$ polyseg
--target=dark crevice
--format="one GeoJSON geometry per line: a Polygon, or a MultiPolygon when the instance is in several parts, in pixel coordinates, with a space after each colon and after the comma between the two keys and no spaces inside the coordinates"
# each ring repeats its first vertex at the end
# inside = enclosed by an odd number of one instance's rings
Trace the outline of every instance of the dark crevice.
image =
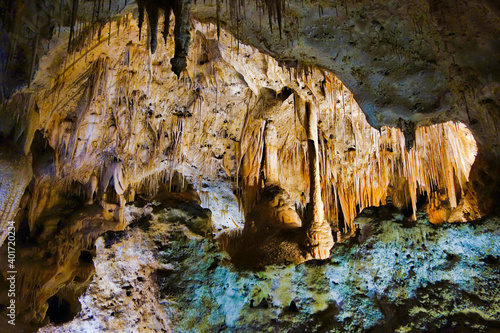
{"type": "Polygon", "coordinates": [[[76,315],[72,313],[70,307],[70,303],[66,300],[55,295],[50,298],[47,301],[49,308],[47,312],[47,315],[52,323],[59,324],[64,323],[69,321],[76,315]]]}

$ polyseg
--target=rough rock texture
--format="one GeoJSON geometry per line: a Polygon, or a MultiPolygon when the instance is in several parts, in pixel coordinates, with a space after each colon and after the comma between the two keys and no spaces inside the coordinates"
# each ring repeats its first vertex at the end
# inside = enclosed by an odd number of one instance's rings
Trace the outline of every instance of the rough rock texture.
{"type": "Polygon", "coordinates": [[[106,331],[121,332],[171,332],[166,309],[160,305],[158,297],[158,287],[156,283],[156,272],[160,267],[153,251],[154,247],[152,240],[139,229],[134,229],[115,233],[110,232],[99,238],[96,243],[95,272],[94,280],[80,300],[82,308],[77,318],[61,328],[51,325],[41,328],[37,332],[102,332],[106,331]]]}
{"type": "Polygon", "coordinates": [[[277,228],[288,229],[302,227],[302,221],[295,208],[295,202],[291,200],[287,192],[278,186],[271,184],[266,186],[261,195],[261,199],[256,204],[253,210],[246,216],[245,223],[245,229],[259,231],[263,231],[270,228],[277,228]]]}
{"type": "MultiPolygon", "coordinates": [[[[191,178],[199,190],[204,180],[234,178],[246,213],[252,209],[263,187],[261,162],[263,158],[265,124],[272,120],[276,128],[280,185],[289,192],[291,198],[305,207],[309,201],[309,176],[303,105],[309,101],[318,112],[320,178],[326,218],[335,230],[345,233],[353,232],[352,221],[359,209],[384,202],[386,195],[399,196],[398,207],[416,209],[418,192],[426,192],[429,197],[436,187],[446,192],[453,210],[464,196],[468,175],[476,153],[475,143],[465,127],[449,123],[425,129],[415,128],[415,148],[407,153],[402,131],[384,127],[380,133],[369,126],[351,94],[337,78],[330,73],[314,68],[300,70],[279,68],[277,61],[242,44],[238,46],[225,31],[217,42],[215,26],[196,24],[186,76],[179,81],[163,61],[172,57],[175,41],[160,42],[153,56],[139,39],[138,22],[128,15],[117,24],[111,23],[103,27],[111,30],[108,42],[86,38],[80,53],[67,56],[66,38],[55,40],[50,56],[44,57],[31,88],[16,94],[8,103],[2,114],[5,119],[3,133],[28,129],[31,134],[37,131],[53,151],[54,186],[61,191],[71,192],[90,202],[94,196],[97,201],[119,206],[119,218],[123,222],[123,206],[137,193],[153,194],[162,180],[171,178],[174,169],[191,178]],[[345,221],[344,225],[336,225],[340,214],[345,221]],[[444,140],[436,139],[444,133],[444,140]]],[[[29,147],[35,134],[26,136],[25,145],[29,147]]]]}
{"type": "MultiPolygon", "coordinates": [[[[22,317],[39,323],[46,319],[47,302],[85,287],[85,283],[74,283],[79,271],[79,250],[92,252],[93,239],[106,230],[118,230],[126,227],[128,202],[153,200],[162,183],[170,190],[183,190],[187,178],[198,192],[201,203],[214,211],[214,230],[227,229],[229,225],[241,228],[242,219],[237,210],[238,203],[247,217],[258,206],[275,209],[270,216],[305,222],[316,203],[323,202],[325,209],[316,208],[323,235],[319,238],[307,228],[277,229],[269,238],[261,237],[255,248],[263,254],[262,265],[288,261],[300,262],[312,256],[326,257],[331,244],[330,228],[338,241],[352,236],[356,230],[354,219],[364,207],[385,204],[387,196],[405,214],[417,219],[417,206],[427,199],[427,211],[432,222],[467,221],[479,218],[496,199],[498,170],[498,12],[493,3],[480,0],[456,3],[416,0],[401,4],[395,1],[365,1],[334,3],[264,2],[276,6],[271,16],[282,14],[282,38],[260,23],[259,8],[235,6],[234,1],[218,11],[221,29],[205,22],[216,22],[218,2],[192,5],[191,35],[187,34],[187,13],[183,8],[172,31],[169,14],[155,17],[158,7],[152,8],[150,26],[163,25],[164,35],[175,36],[157,40],[153,55],[153,29],[139,30],[140,15],[135,3],[125,8],[124,1],[75,1],[61,1],[59,10],[46,0],[30,12],[31,1],[16,1],[1,15],[20,14],[1,31],[8,41],[7,63],[4,80],[16,74],[15,67],[25,66],[4,96],[10,96],[26,75],[32,83],[3,103],[0,112],[0,133],[33,154],[34,178],[21,201],[22,187],[10,188],[14,205],[2,205],[2,217],[21,208],[15,219],[21,234],[21,260],[37,262],[23,273],[22,294],[28,295],[22,317]],[[318,116],[314,157],[308,151],[306,104],[318,116]],[[282,191],[285,204],[264,202],[267,181],[277,185],[282,191]],[[31,37],[35,36],[31,69],[43,53],[36,75],[23,64],[31,37]],[[46,16],[54,18],[59,12],[57,34],[46,31],[46,16]],[[94,213],[80,219],[74,214],[95,209],[94,213]],[[303,239],[313,247],[304,253],[303,239]],[[473,23],[465,25],[464,11],[473,23]],[[44,253],[57,254],[53,259],[43,257],[44,253]],[[244,40],[263,52],[239,42],[244,40]],[[325,252],[313,250],[324,244],[325,252]],[[265,130],[274,126],[272,136],[265,130]],[[71,15],[60,15],[70,8],[71,15]]],[[[183,215],[181,204],[170,213],[188,223],[199,223],[183,215]]],[[[213,225],[204,225],[197,233],[211,234],[213,225]]],[[[11,168],[11,161],[1,161],[5,168],[11,168]]],[[[22,184],[32,178],[27,170],[22,184]]]]}
{"type": "Polygon", "coordinates": [[[13,221],[16,215],[26,188],[31,180],[33,173],[31,163],[31,156],[26,156],[23,151],[12,142],[4,142],[0,140],[0,229],[0,247],[3,243],[7,236],[8,223],[13,221]]]}
{"type": "MultiPolygon", "coordinates": [[[[16,251],[17,283],[17,316],[20,322],[35,323],[47,322],[46,314],[50,304],[46,301],[55,295],[68,304],[68,311],[73,316],[78,312],[80,307],[77,298],[88,286],[94,269],[92,259],[95,252],[94,243],[98,236],[108,230],[115,230],[120,228],[119,223],[110,216],[103,216],[101,207],[96,204],[75,210],[68,202],[59,202],[56,206],[52,208],[51,214],[45,213],[33,235],[30,235],[28,225],[23,225],[18,232],[16,251]]],[[[0,262],[3,267],[7,267],[7,248],[3,246],[0,255],[0,262]]],[[[2,288],[0,295],[4,301],[8,301],[7,290],[2,288]]]]}
{"type": "MultiPolygon", "coordinates": [[[[261,21],[262,17],[254,6],[245,7],[244,19],[239,24],[231,15],[230,8],[220,8],[221,25],[236,33],[241,40],[262,50],[279,61],[292,63],[297,61],[327,69],[338,75],[354,94],[370,123],[377,128],[383,125],[397,126],[401,118],[419,125],[454,119],[470,125],[473,118],[487,110],[472,103],[466,111],[468,103],[478,102],[497,89],[500,70],[498,36],[500,29],[498,8],[493,2],[480,0],[463,2],[411,0],[403,4],[398,1],[312,2],[290,1],[284,8],[282,34],[261,21]],[[474,90],[479,95],[473,96],[474,90]]],[[[192,14],[195,19],[215,21],[215,3],[193,6],[192,14]]],[[[491,124],[475,119],[485,128],[491,128],[491,124]]],[[[494,92],[492,103],[499,105],[494,92]]]]}
{"type": "Polygon", "coordinates": [[[187,330],[241,332],[266,330],[295,332],[334,331],[358,332],[377,329],[419,332],[445,329],[486,331],[499,326],[498,310],[500,305],[498,289],[499,256],[497,220],[487,221],[477,225],[449,226],[437,229],[422,219],[415,225],[404,225],[396,209],[383,214],[374,209],[363,213],[371,229],[360,245],[355,242],[333,247],[331,260],[325,261],[312,261],[296,266],[271,266],[262,271],[252,272],[236,271],[227,264],[222,255],[213,250],[212,245],[202,242],[204,251],[200,253],[195,241],[190,240],[187,247],[182,245],[182,238],[162,252],[168,258],[184,258],[173,272],[160,281],[167,306],[179,316],[177,323],[174,319],[172,329],[179,332],[187,330]],[[199,263],[208,269],[192,269],[195,262],[199,263]],[[204,311],[184,311],[189,306],[204,311]]]}
{"type": "MultiPolygon", "coordinates": [[[[218,250],[213,240],[203,238],[175,218],[168,209],[158,206],[136,211],[138,222],[123,232],[108,234],[97,241],[96,273],[92,286],[81,299],[83,310],[75,320],[60,327],[47,326],[41,332],[72,332],[112,330],[138,331],[147,319],[149,331],[158,331],[161,324],[169,332],[215,332],[364,332],[370,330],[387,330],[399,332],[454,331],[492,332],[500,326],[500,239],[498,219],[484,220],[469,224],[434,226],[419,214],[418,223],[407,223],[394,207],[368,208],[355,221],[362,227],[358,239],[334,246],[330,260],[310,261],[300,265],[271,265],[262,270],[251,271],[237,270],[230,264],[228,255],[218,250]]],[[[195,209],[183,212],[192,218],[199,216],[195,209]]]]}
{"type": "Polygon", "coordinates": [[[169,310],[160,302],[157,279],[174,269],[175,262],[163,261],[159,256],[158,247],[166,246],[181,234],[194,239],[202,239],[202,235],[211,235],[208,229],[212,226],[210,211],[200,207],[198,202],[186,192],[181,193],[159,193],[152,202],[141,208],[127,207],[127,220],[132,222],[124,231],[108,232],[98,239],[96,243],[95,271],[94,280],[85,294],[81,297],[82,309],[75,320],[60,327],[52,325],[41,328],[38,332],[97,332],[108,331],[131,332],[171,332],[170,325],[169,310]]]}

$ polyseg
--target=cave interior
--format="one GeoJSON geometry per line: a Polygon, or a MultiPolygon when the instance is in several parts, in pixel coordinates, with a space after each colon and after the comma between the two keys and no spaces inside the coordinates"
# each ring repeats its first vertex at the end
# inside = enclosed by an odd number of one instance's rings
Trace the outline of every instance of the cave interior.
{"type": "Polygon", "coordinates": [[[500,4],[494,0],[313,0],[207,0],[202,3],[189,0],[0,0],[0,268],[0,330],[8,332],[382,332],[500,332],[500,4]]]}

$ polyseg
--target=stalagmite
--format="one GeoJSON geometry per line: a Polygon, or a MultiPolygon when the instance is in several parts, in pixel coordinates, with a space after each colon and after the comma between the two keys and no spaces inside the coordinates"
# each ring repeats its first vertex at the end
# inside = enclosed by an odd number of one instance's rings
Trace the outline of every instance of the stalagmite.
{"type": "Polygon", "coordinates": [[[305,108],[305,125],[308,141],[309,174],[310,180],[310,202],[308,207],[307,226],[307,234],[308,246],[310,247],[311,255],[316,259],[327,259],[330,255],[330,250],[334,244],[331,228],[325,218],[323,200],[321,190],[321,177],[319,160],[318,133],[317,122],[318,124],[317,110],[311,107],[310,103],[306,101],[305,108]]]}
{"type": "Polygon", "coordinates": [[[277,156],[278,145],[277,134],[275,126],[272,123],[272,121],[267,121],[265,129],[265,171],[266,183],[272,184],[273,183],[279,184],[278,163],[278,154],[277,156]]]}

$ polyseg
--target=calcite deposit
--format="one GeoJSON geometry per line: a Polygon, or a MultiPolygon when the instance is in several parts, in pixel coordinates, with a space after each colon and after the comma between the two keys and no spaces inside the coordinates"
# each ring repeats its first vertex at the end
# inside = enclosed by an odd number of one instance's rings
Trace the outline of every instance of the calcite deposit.
{"type": "Polygon", "coordinates": [[[21,204],[25,190],[32,178],[31,156],[26,156],[21,149],[11,142],[2,142],[0,149],[0,212],[0,244],[2,244],[7,236],[8,230],[9,222],[13,221],[21,204]]]}
{"type": "MultiPolygon", "coordinates": [[[[500,67],[500,8],[492,1],[317,1],[189,1],[114,0],[0,1],[0,85],[0,246],[5,240],[9,223],[16,227],[17,321],[32,330],[44,325],[47,332],[77,316],[66,328],[70,331],[260,331],[263,326],[291,331],[392,329],[402,331],[450,329],[485,330],[498,326],[496,284],[487,285],[498,276],[497,220],[499,187],[500,67]],[[472,310],[449,310],[451,298],[462,299],[472,310]],[[297,291],[297,297],[277,295],[279,289],[297,291]],[[455,248],[451,240],[463,237],[465,243],[455,248]],[[400,318],[394,313],[399,306],[407,312],[400,318]],[[257,284],[264,289],[248,293],[257,284]]],[[[7,289],[1,284],[0,310],[8,303],[7,289]]],[[[7,246],[0,249],[2,268],[7,266],[7,246]]]]}

